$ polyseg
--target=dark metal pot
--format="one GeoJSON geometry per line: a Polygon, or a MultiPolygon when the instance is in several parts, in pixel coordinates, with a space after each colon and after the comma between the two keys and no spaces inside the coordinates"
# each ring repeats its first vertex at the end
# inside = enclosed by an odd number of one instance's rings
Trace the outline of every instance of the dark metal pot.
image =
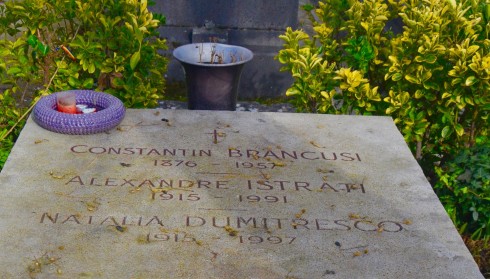
{"type": "Polygon", "coordinates": [[[215,43],[197,43],[180,46],[173,51],[173,55],[182,65],[185,71],[188,94],[188,108],[192,110],[235,110],[237,101],[239,80],[244,64],[253,59],[253,53],[244,47],[215,43]]]}

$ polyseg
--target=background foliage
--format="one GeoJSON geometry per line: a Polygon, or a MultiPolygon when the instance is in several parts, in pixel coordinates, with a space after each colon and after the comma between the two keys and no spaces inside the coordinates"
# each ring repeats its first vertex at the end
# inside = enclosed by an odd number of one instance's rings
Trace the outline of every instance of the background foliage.
{"type": "Polygon", "coordinates": [[[472,147],[459,150],[444,166],[436,166],[435,170],[438,178],[435,188],[447,210],[449,215],[462,234],[468,233],[472,239],[485,239],[487,242],[490,238],[490,162],[490,142],[478,143],[472,147]]]}
{"type": "Polygon", "coordinates": [[[157,52],[167,48],[166,41],[158,38],[157,28],[166,21],[163,16],[148,12],[148,0],[109,0],[91,1],[69,0],[23,0],[0,3],[0,84],[8,86],[0,95],[0,138],[0,170],[22,126],[22,116],[30,105],[43,95],[59,91],[73,89],[90,89],[102,91],[112,94],[119,98],[129,107],[150,107],[155,106],[164,93],[165,85],[164,74],[167,68],[168,59],[157,52]],[[28,100],[26,105],[23,100],[28,100]]]}
{"type": "Polygon", "coordinates": [[[489,162],[489,144],[486,140],[489,132],[490,94],[490,0],[363,0],[325,0],[319,2],[317,7],[308,4],[303,7],[308,14],[312,27],[312,33],[289,28],[281,37],[285,44],[276,58],[284,65],[282,70],[290,72],[295,81],[287,93],[300,111],[341,114],[364,114],[391,115],[459,230],[474,239],[482,239],[486,242],[490,238],[489,219],[490,215],[489,162]]]}

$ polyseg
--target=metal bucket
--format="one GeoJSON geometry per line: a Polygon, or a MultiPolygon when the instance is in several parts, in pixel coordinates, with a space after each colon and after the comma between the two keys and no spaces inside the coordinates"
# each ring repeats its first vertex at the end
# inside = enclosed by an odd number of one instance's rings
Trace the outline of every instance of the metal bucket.
{"type": "Polygon", "coordinates": [[[173,51],[173,55],[182,65],[185,71],[188,94],[188,108],[192,110],[235,110],[238,93],[238,87],[243,66],[253,58],[253,53],[249,50],[243,47],[216,43],[197,43],[180,46],[173,51]]]}

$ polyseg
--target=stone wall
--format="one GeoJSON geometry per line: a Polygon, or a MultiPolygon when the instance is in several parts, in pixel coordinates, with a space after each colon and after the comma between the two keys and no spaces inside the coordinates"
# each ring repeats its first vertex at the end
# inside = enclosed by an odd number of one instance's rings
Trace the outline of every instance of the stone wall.
{"type": "MultiPolygon", "coordinates": [[[[218,37],[220,42],[247,47],[254,52],[254,59],[244,67],[239,90],[239,99],[271,98],[284,96],[285,91],[291,85],[292,79],[290,74],[279,71],[281,64],[273,59],[282,46],[282,41],[278,37],[289,26],[294,28],[298,27],[299,0],[282,0],[278,1],[256,0],[249,0],[245,1],[235,0],[174,0],[172,1],[156,1],[156,5],[150,8],[153,12],[160,13],[166,16],[167,24],[159,29],[160,35],[168,40],[170,48],[168,52],[169,57],[174,48],[181,45],[196,42],[208,41],[209,37],[218,37]]],[[[169,83],[184,81],[184,73],[179,63],[172,58],[170,62],[167,78],[169,83]]]]}

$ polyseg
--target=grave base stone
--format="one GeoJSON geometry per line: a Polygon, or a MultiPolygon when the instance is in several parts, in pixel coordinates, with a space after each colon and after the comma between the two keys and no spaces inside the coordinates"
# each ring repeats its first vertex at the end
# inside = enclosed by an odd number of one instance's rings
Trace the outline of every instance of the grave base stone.
{"type": "Polygon", "coordinates": [[[129,110],[120,126],[108,132],[86,136],[74,136],[58,134],[42,129],[29,118],[0,176],[0,278],[332,278],[483,278],[470,254],[390,118],[327,115],[168,110],[129,110]]]}

